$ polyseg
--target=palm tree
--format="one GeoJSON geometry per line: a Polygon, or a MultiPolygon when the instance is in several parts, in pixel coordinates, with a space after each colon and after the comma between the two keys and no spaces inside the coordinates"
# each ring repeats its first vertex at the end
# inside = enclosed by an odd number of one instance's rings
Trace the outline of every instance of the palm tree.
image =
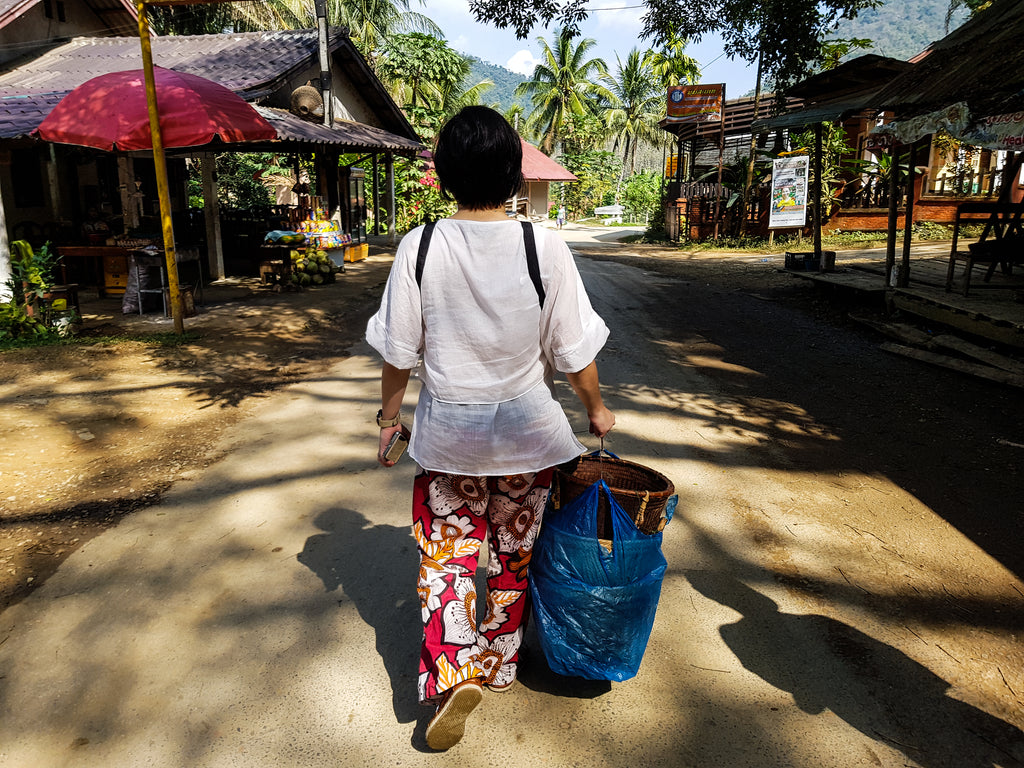
{"type": "MultiPolygon", "coordinates": [[[[420,32],[441,37],[443,32],[433,21],[423,14],[411,11],[409,0],[327,0],[327,17],[330,25],[346,27],[352,40],[368,58],[392,35],[410,32],[420,32]]],[[[259,3],[231,3],[230,6],[244,24],[253,29],[300,29],[316,27],[315,0],[267,0],[259,3]]]]}
{"type": "Polygon", "coordinates": [[[608,67],[601,58],[587,59],[588,52],[596,45],[596,41],[589,38],[583,39],[575,47],[571,36],[562,31],[557,31],[552,46],[540,36],[537,41],[541,47],[542,63],[536,66],[530,80],[523,82],[516,88],[515,95],[529,97],[534,108],[528,119],[542,137],[541,149],[550,155],[562,137],[570,115],[598,114],[601,100],[609,102],[614,98],[600,82],[608,67]]]}
{"type": "Polygon", "coordinates": [[[672,86],[698,82],[701,77],[700,67],[698,61],[684,52],[688,41],[672,34],[659,51],[648,50],[644,56],[644,62],[651,70],[665,88],[672,86]]]}
{"type": "Polygon", "coordinates": [[[662,115],[664,100],[658,81],[652,71],[647,58],[635,48],[628,54],[625,66],[617,55],[617,77],[606,74],[601,78],[614,98],[604,111],[605,123],[614,136],[614,149],[623,148],[623,175],[628,161],[630,177],[634,173],[636,146],[638,142],[645,141],[652,144],[657,143],[660,133],[657,124],[662,115]]]}

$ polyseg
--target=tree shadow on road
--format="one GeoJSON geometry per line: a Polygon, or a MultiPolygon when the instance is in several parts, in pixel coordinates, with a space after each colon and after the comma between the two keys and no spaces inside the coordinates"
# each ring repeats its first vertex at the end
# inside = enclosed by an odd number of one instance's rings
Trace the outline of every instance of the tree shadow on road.
{"type": "Polygon", "coordinates": [[[887,744],[925,768],[982,768],[1024,766],[1024,731],[948,695],[950,684],[898,650],[830,617],[812,614],[802,615],[780,612],[775,601],[722,572],[694,571],[687,574],[691,585],[703,595],[742,614],[740,621],[719,627],[722,638],[744,667],[775,687],[790,693],[801,710],[815,716],[829,710],[872,740],[887,744]]]}
{"type": "Polygon", "coordinates": [[[392,702],[397,721],[404,723],[416,720],[424,711],[417,701],[416,678],[421,630],[418,601],[415,590],[418,562],[410,526],[373,525],[360,513],[348,509],[330,508],[319,514],[313,522],[326,533],[311,535],[296,558],[320,578],[329,593],[341,588],[339,605],[346,599],[353,602],[361,618],[375,630],[377,651],[383,662],[392,685],[392,702]]]}

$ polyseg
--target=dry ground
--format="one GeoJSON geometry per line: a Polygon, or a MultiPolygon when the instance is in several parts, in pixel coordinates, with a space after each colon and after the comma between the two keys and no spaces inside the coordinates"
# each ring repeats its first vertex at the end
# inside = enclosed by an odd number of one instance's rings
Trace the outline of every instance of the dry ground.
{"type": "MultiPolygon", "coordinates": [[[[376,247],[368,260],[350,266],[337,284],[300,292],[275,293],[254,280],[239,280],[210,290],[198,316],[185,321],[189,337],[177,345],[138,341],[60,346],[0,353],[0,611],[21,599],[48,577],[73,550],[135,509],[155,503],[171,483],[216,461],[216,437],[245,419],[255,404],[278,388],[327,368],[361,338],[366,320],[376,306],[390,266],[390,254],[376,247]]],[[[719,295],[723,312],[743,312],[729,302],[741,298],[770,312],[773,305],[795,308],[825,330],[820,343],[837,344],[842,335],[860,332],[845,323],[844,306],[756,255],[688,254],[658,247],[598,244],[581,249],[588,258],[616,260],[708,287],[719,295]]],[[[92,299],[83,306],[84,335],[170,331],[170,322],[155,316],[121,316],[118,301],[92,299]]],[[[809,346],[791,345],[792,360],[778,370],[776,385],[785,388],[787,374],[798,382],[803,356],[813,353],[814,340],[809,346]]],[[[921,412],[911,408],[904,413],[905,429],[923,421],[921,412]]],[[[907,378],[915,375],[904,363],[881,375],[907,378]]],[[[895,392],[914,383],[891,380],[895,392]]]]}
{"type": "MultiPolygon", "coordinates": [[[[186,319],[186,340],[180,343],[125,341],[47,347],[0,352],[0,610],[20,600],[45,579],[76,548],[135,509],[156,502],[171,483],[218,460],[212,448],[220,434],[244,419],[258,401],[283,386],[324,369],[359,339],[390,269],[390,257],[379,255],[349,267],[336,284],[298,292],[278,293],[250,278],[207,289],[207,303],[194,318],[186,319]]],[[[117,299],[98,300],[94,293],[83,296],[83,335],[86,339],[110,335],[172,332],[171,322],[156,315],[123,316],[117,299]]]]}

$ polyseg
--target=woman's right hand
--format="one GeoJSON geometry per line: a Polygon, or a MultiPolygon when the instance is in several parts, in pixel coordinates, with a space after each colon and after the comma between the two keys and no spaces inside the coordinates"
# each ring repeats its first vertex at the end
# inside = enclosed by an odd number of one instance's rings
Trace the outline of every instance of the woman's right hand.
{"type": "Polygon", "coordinates": [[[615,423],[615,414],[602,405],[600,409],[588,414],[590,425],[589,432],[598,437],[604,437],[611,430],[615,423]]]}

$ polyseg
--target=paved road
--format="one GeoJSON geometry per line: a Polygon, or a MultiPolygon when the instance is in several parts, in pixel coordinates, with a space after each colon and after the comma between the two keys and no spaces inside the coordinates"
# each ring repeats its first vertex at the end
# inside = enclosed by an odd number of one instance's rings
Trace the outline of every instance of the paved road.
{"type": "MultiPolygon", "coordinates": [[[[269,397],[257,416],[234,431],[226,459],[172,488],[160,505],[133,515],[71,556],[44,586],[0,616],[0,766],[54,768],[61,766],[425,766],[643,766],[847,768],[851,766],[1010,766],[1024,759],[1018,696],[1024,695],[1023,665],[999,667],[1020,657],[1019,637],[1004,627],[987,628],[980,659],[960,653],[976,633],[968,620],[946,629],[921,617],[882,616],[850,595],[876,571],[912,582],[916,571],[978,560],[971,544],[885,477],[873,476],[867,489],[852,472],[837,492],[837,477],[786,463],[786,447],[767,438],[782,432],[828,447],[827,429],[793,407],[786,423],[770,423],[709,369],[731,363],[695,339],[665,338],[667,302],[688,300],[679,284],[615,264],[583,261],[580,268],[614,336],[601,364],[610,404],[619,414],[612,449],[656,467],[674,480],[681,496],[679,515],[664,535],[669,569],[645,664],[634,681],[610,684],[563,680],[547,671],[536,653],[513,692],[486,697],[463,742],[446,755],[429,754],[422,739],[427,715],[415,702],[415,668],[419,635],[415,553],[408,526],[412,465],[383,470],[374,462],[377,362],[364,345],[318,380],[302,382],[269,397]],[[873,493],[903,494],[907,514],[889,527],[923,526],[941,550],[925,554],[914,549],[914,531],[883,544],[864,533],[873,493]],[[1015,695],[994,683],[998,668],[1015,695]]],[[[756,397],[757,371],[729,371],[756,397]]]]}

